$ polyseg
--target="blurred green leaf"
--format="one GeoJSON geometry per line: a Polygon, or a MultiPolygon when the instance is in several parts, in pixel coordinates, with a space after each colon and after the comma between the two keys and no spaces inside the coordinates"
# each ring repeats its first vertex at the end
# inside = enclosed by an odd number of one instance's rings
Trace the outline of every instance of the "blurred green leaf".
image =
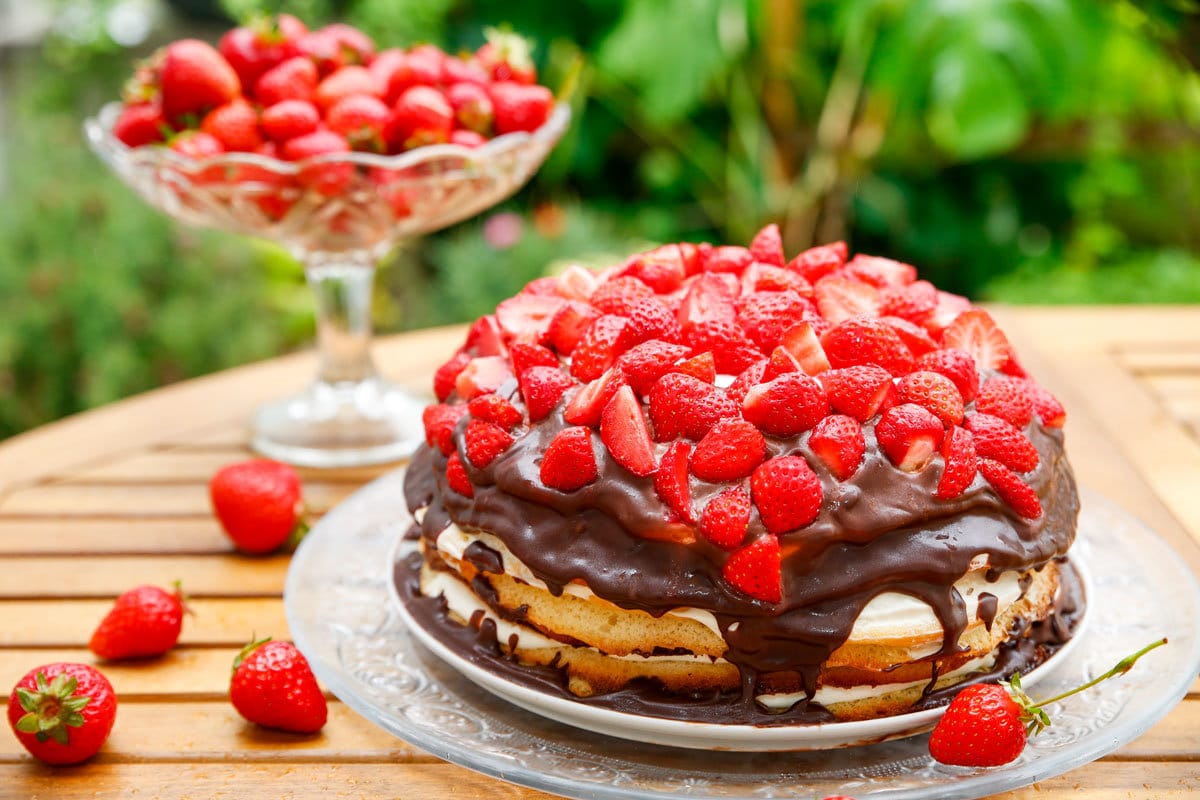
{"type": "Polygon", "coordinates": [[[990,53],[967,44],[943,50],[935,59],[927,118],[930,135],[938,145],[960,159],[975,159],[1001,152],[1021,141],[1029,128],[1030,112],[1015,74],[1001,59],[990,53]]]}

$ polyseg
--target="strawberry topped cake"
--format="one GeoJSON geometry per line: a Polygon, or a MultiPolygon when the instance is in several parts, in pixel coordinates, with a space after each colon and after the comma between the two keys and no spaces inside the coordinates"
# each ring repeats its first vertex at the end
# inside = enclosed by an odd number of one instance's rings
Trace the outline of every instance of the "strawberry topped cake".
{"type": "Polygon", "coordinates": [[[865,719],[945,703],[961,685],[1037,666],[1068,639],[1083,605],[1077,578],[1066,556],[1075,534],[1079,498],[1063,448],[1064,408],[1022,368],[1007,339],[988,312],[917,277],[914,267],[885,258],[848,254],[844,243],[820,246],[786,259],[776,226],[768,226],[748,246],[665,245],[597,274],[575,266],[556,277],[539,279],[472,325],[462,346],[434,375],[436,402],[424,411],[427,442],[407,468],[406,493],[418,546],[395,565],[398,591],[415,623],[458,653],[506,677],[586,702],[651,716],[758,724],[865,719]]]}

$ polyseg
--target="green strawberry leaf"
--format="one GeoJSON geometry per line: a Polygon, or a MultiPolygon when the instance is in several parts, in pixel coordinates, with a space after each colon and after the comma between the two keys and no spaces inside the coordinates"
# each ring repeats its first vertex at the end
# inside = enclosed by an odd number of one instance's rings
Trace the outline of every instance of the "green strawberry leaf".
{"type": "Polygon", "coordinates": [[[39,722],[38,724],[39,717],[34,713],[27,713],[19,718],[15,726],[17,731],[29,734],[38,732],[39,722]]]}

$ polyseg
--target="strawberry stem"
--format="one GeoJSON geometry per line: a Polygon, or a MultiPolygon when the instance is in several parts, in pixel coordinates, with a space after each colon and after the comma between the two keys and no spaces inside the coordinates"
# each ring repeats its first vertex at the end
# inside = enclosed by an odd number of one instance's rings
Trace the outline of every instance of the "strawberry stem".
{"type": "Polygon", "coordinates": [[[1165,637],[1147,645],[1137,652],[1122,659],[1108,671],[1088,682],[1053,697],[1038,701],[1032,708],[1037,709],[1066,698],[1089,688],[1109,678],[1128,672],[1141,656],[1156,648],[1166,644],[1168,640],[1165,637]]]}

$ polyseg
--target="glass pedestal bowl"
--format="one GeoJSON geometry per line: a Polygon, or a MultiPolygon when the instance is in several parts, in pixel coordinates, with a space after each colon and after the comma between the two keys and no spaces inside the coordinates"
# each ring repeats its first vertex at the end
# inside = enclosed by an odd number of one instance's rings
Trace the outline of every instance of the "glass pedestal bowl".
{"type": "Polygon", "coordinates": [[[391,157],[359,152],[319,157],[294,163],[247,153],[230,153],[198,162],[161,146],[127,147],[111,133],[122,106],[113,102],[85,122],[85,134],[96,153],[152,206],[185,223],[255,236],[283,244],[303,266],[316,303],[318,368],[315,380],[300,393],[261,407],[253,421],[252,448],[266,456],[294,464],[318,467],[354,466],[391,461],[409,455],[424,437],[420,414],[425,402],[383,379],[370,356],[370,296],[378,261],[401,240],[442,229],[497,204],[518,190],[544,161],[569,124],[570,108],[560,103],[543,126],[531,133],[506,133],[473,150],[455,145],[432,145],[391,157]]]}

